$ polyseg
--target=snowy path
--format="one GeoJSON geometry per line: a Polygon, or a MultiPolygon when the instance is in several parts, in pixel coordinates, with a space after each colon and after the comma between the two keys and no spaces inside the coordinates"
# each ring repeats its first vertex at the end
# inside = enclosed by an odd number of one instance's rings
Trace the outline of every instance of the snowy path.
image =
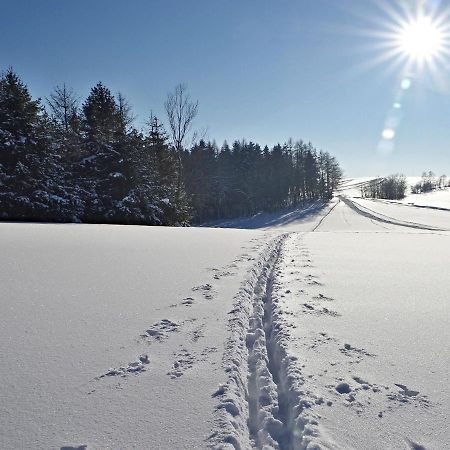
{"type": "Polygon", "coordinates": [[[3,258],[0,330],[0,448],[67,449],[114,449],[133,448],[184,449],[191,448],[268,449],[450,449],[449,419],[450,313],[449,299],[450,233],[431,229],[445,224],[447,211],[435,211],[420,223],[426,227],[409,227],[420,220],[402,211],[412,209],[393,204],[388,211],[372,208],[370,215],[340,200],[309,214],[296,213],[263,220],[265,231],[62,225],[1,224],[0,243],[3,258]]]}

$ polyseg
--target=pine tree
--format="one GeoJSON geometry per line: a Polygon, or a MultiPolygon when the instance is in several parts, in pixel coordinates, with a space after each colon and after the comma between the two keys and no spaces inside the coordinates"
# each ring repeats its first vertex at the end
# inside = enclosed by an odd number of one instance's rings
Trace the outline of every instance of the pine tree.
{"type": "Polygon", "coordinates": [[[53,176],[57,180],[61,191],[59,197],[64,199],[64,204],[59,212],[61,221],[71,221],[79,222],[84,214],[86,193],[83,189],[82,176],[79,163],[82,152],[83,144],[81,129],[81,121],[78,100],[73,90],[64,84],[62,87],[57,86],[47,99],[47,105],[51,122],[50,131],[52,146],[56,152],[62,171],[55,172],[53,176]]]}
{"type": "Polygon", "coordinates": [[[121,223],[121,216],[116,206],[126,197],[131,187],[132,169],[130,163],[130,147],[123,116],[121,116],[118,106],[113,95],[101,82],[91,89],[90,94],[82,106],[82,127],[84,134],[84,155],[80,161],[83,174],[84,187],[89,196],[84,217],[85,221],[99,222],[108,221],[121,223]]]}
{"type": "Polygon", "coordinates": [[[51,171],[55,169],[55,160],[48,134],[50,124],[38,100],[33,100],[26,86],[10,68],[0,79],[0,194],[1,216],[9,219],[48,220],[53,215],[50,209],[48,192],[54,190],[55,186],[51,179],[51,171]]]}

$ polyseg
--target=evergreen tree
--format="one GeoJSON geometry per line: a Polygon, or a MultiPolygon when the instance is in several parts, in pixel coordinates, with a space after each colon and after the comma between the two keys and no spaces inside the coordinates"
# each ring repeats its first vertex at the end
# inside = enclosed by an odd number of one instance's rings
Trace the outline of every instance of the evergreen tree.
{"type": "Polygon", "coordinates": [[[121,215],[117,208],[117,204],[125,198],[131,188],[132,170],[130,154],[131,148],[126,129],[126,125],[113,95],[101,82],[91,89],[90,94],[82,106],[82,127],[84,134],[84,154],[80,161],[82,167],[84,187],[88,195],[88,199],[83,219],[92,222],[101,222],[106,220],[121,223],[121,215]]]}
{"type": "Polygon", "coordinates": [[[59,168],[55,167],[56,159],[47,133],[49,122],[38,100],[33,100],[26,86],[10,68],[0,79],[0,196],[1,216],[9,219],[50,220],[52,216],[48,194],[56,190],[52,177],[52,173],[58,172],[59,168]]]}
{"type": "Polygon", "coordinates": [[[194,220],[207,217],[212,219],[218,217],[218,196],[219,194],[217,180],[217,148],[213,143],[200,140],[199,143],[195,144],[189,153],[185,153],[183,162],[184,170],[184,183],[187,191],[190,195],[189,198],[192,208],[195,213],[194,220]]]}
{"type": "Polygon", "coordinates": [[[167,135],[162,124],[158,121],[157,117],[152,116],[150,120],[150,132],[145,140],[144,147],[146,154],[147,167],[146,174],[151,170],[154,174],[155,180],[154,184],[156,187],[153,194],[154,204],[161,213],[159,219],[162,225],[187,225],[190,219],[190,212],[183,185],[179,181],[179,175],[178,171],[179,167],[177,152],[169,146],[167,135]]]}

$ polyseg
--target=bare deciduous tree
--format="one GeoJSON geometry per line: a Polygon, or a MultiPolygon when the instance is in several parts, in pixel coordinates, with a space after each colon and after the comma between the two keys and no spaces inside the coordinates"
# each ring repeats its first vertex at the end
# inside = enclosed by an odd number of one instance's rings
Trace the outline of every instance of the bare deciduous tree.
{"type": "Polygon", "coordinates": [[[191,128],[193,120],[194,120],[198,112],[198,101],[192,101],[187,91],[187,85],[182,83],[176,86],[174,92],[168,94],[165,104],[165,108],[168,118],[172,143],[177,153],[178,163],[178,192],[181,192],[182,168],[182,155],[183,145],[191,128]]]}
{"type": "Polygon", "coordinates": [[[168,94],[165,104],[165,109],[168,117],[171,136],[174,148],[179,152],[182,150],[184,142],[195,118],[198,112],[198,101],[192,101],[188,93],[186,84],[178,84],[175,88],[174,92],[168,94]]]}
{"type": "Polygon", "coordinates": [[[209,128],[207,127],[203,127],[203,128],[196,130],[192,133],[191,139],[190,146],[193,147],[199,143],[199,141],[204,140],[204,142],[207,138],[209,133],[209,128]]]}
{"type": "Polygon", "coordinates": [[[64,128],[65,132],[68,132],[70,127],[71,121],[78,111],[78,100],[71,88],[67,88],[65,84],[62,87],[56,86],[53,93],[51,93],[49,98],[46,99],[50,109],[51,116],[64,128]]]}

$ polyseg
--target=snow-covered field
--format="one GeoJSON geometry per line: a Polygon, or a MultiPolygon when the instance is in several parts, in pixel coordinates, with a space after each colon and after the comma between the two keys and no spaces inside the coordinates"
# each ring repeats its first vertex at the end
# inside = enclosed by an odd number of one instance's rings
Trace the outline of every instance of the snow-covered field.
{"type": "MultiPolygon", "coordinates": [[[[422,177],[406,177],[408,185],[408,191],[406,196],[404,199],[396,201],[384,200],[379,200],[380,202],[402,204],[410,206],[427,207],[434,209],[446,209],[450,210],[450,188],[438,189],[428,193],[414,194],[411,193],[411,187],[421,181],[422,177]]],[[[361,177],[361,178],[349,179],[343,181],[339,189],[339,193],[351,197],[361,197],[361,186],[375,178],[361,177]]]]}
{"type": "Polygon", "coordinates": [[[271,449],[450,449],[450,345],[450,276],[450,212],[341,197],[323,208],[289,212],[222,224],[231,228],[191,228],[179,229],[90,225],[0,224],[0,247],[2,255],[0,337],[0,449],[183,449],[200,448],[271,449]]]}
{"type": "Polygon", "coordinates": [[[450,210],[450,188],[444,188],[446,189],[431,191],[433,192],[418,194],[409,194],[400,202],[409,205],[413,205],[425,207],[438,208],[446,209],[450,210]]]}

